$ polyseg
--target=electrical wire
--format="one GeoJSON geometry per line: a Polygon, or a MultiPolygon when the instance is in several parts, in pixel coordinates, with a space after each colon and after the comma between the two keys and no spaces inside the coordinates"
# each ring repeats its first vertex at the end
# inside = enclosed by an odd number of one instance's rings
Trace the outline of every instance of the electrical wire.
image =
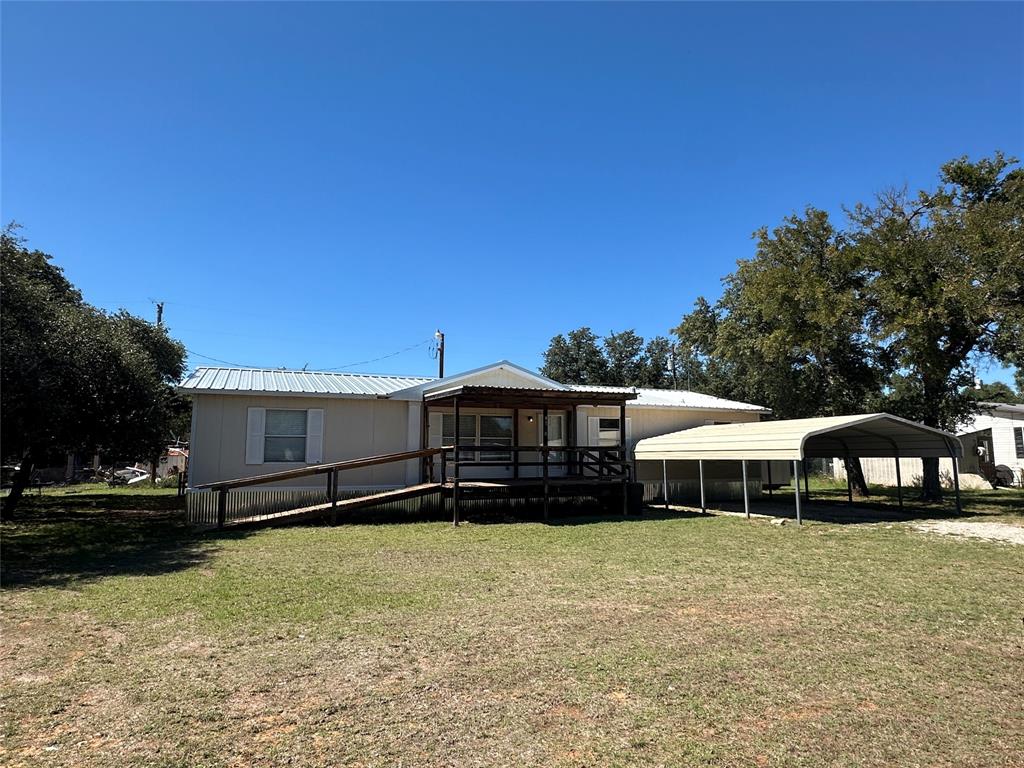
{"type": "MultiPolygon", "coordinates": [[[[432,337],[387,355],[367,360],[347,363],[339,366],[327,368],[320,368],[316,370],[331,372],[339,372],[343,370],[373,363],[392,358],[423,346],[433,341],[432,337]]],[[[232,367],[274,370],[280,367],[251,365],[241,364],[224,360],[186,349],[189,355],[232,367]]]]}
{"type": "Polygon", "coordinates": [[[393,353],[380,357],[368,360],[350,363],[335,367],[320,369],[326,371],[336,371],[368,364],[395,357],[404,353],[423,346],[433,341],[433,338],[431,337],[393,353]]]}

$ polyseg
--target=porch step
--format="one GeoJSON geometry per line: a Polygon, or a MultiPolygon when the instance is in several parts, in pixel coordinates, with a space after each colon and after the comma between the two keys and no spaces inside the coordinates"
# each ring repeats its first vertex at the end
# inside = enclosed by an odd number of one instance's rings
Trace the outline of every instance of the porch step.
{"type": "Polygon", "coordinates": [[[333,505],[329,502],[271,514],[232,519],[226,524],[226,528],[279,525],[315,519],[326,514],[345,512],[384,503],[422,496],[432,492],[440,491],[442,487],[440,483],[433,482],[385,491],[364,496],[340,499],[333,505]]]}

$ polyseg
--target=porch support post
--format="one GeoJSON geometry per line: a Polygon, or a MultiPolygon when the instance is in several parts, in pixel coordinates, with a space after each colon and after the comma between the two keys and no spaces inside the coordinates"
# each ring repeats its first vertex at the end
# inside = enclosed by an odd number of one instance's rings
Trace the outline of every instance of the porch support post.
{"type": "Polygon", "coordinates": [[[901,475],[901,460],[897,449],[895,460],[895,464],[897,488],[898,503],[901,511],[903,508],[903,497],[901,475]]]}
{"type": "Polygon", "coordinates": [[[794,480],[796,515],[797,524],[802,524],[801,505],[800,480],[800,473],[799,469],[801,462],[795,459],[792,464],[794,480]]]}
{"type": "Polygon", "coordinates": [[[669,508],[669,492],[667,476],[667,461],[662,459],[663,480],[663,484],[664,506],[667,511],[669,508]]]}
{"type": "Polygon", "coordinates": [[[337,519],[338,484],[339,478],[339,470],[335,469],[329,473],[329,484],[331,496],[331,523],[336,525],[337,519]]]}
{"type": "Polygon", "coordinates": [[[452,495],[453,511],[453,526],[459,526],[459,515],[460,511],[459,506],[460,464],[461,455],[459,450],[460,440],[459,405],[458,397],[453,397],[454,423],[454,441],[453,464],[453,491],[452,495]]]}
{"type": "Polygon", "coordinates": [[[622,495],[623,515],[628,515],[629,473],[626,434],[626,409],[624,401],[620,404],[619,413],[620,451],[621,466],[623,471],[622,490],[622,495]]]}
{"type": "MultiPolygon", "coordinates": [[[[513,408],[513,448],[518,448],[519,444],[519,408],[513,408]]],[[[513,479],[519,479],[520,467],[519,468],[520,455],[518,450],[513,450],[513,479]]]]}
{"type": "Polygon", "coordinates": [[[699,474],[700,504],[702,512],[706,512],[706,502],[704,476],[704,463],[703,459],[698,460],[699,474]]]}
{"type": "MultiPolygon", "coordinates": [[[[567,426],[567,431],[566,440],[570,448],[575,448],[577,444],[577,406],[573,403],[568,415],[569,422],[567,426]]],[[[566,474],[571,475],[575,475],[577,456],[575,451],[570,450],[566,454],[567,467],[566,468],[566,474]]]]}
{"type": "Polygon", "coordinates": [[[547,450],[549,442],[549,411],[547,406],[545,405],[542,412],[542,435],[543,489],[543,505],[544,521],[548,523],[549,517],[549,451],[547,450]]]}
{"type": "Polygon", "coordinates": [[[221,529],[225,528],[228,488],[223,488],[218,491],[217,512],[217,528],[221,529]]]}
{"type": "Polygon", "coordinates": [[[747,461],[745,458],[742,462],[742,475],[743,491],[744,511],[747,519],[750,519],[749,494],[747,483],[748,476],[747,467],[747,461]]]}
{"type": "MultiPolygon", "coordinates": [[[[429,436],[428,404],[423,400],[421,403],[421,412],[420,446],[421,451],[427,447],[429,436]]],[[[421,476],[420,481],[422,483],[433,480],[433,469],[434,456],[421,458],[421,463],[420,472],[421,476]]]]}

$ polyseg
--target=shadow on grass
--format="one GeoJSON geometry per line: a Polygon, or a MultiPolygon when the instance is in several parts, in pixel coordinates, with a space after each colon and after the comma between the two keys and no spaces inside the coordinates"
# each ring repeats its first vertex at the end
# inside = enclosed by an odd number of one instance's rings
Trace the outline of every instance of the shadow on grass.
{"type": "MultiPolygon", "coordinates": [[[[839,524],[854,524],[952,519],[968,519],[981,520],[994,515],[1024,516],[1024,493],[1012,491],[962,491],[962,512],[957,511],[954,493],[946,492],[942,502],[934,503],[922,502],[916,498],[917,489],[905,489],[903,508],[899,506],[896,490],[888,488],[872,488],[872,497],[854,499],[852,506],[848,501],[846,489],[812,489],[810,502],[804,501],[802,505],[802,518],[806,520],[839,524]]],[[[795,520],[795,506],[793,493],[784,489],[781,493],[777,491],[772,498],[764,497],[751,501],[751,513],[795,520]]],[[[716,503],[716,509],[737,513],[743,513],[742,503],[716,503]]]]}
{"type": "Polygon", "coordinates": [[[17,511],[15,520],[2,524],[2,564],[0,578],[4,587],[58,587],[74,585],[100,578],[121,575],[157,575],[189,568],[206,561],[217,547],[216,541],[197,536],[185,520],[182,499],[172,496],[115,494],[27,498],[17,511]]]}

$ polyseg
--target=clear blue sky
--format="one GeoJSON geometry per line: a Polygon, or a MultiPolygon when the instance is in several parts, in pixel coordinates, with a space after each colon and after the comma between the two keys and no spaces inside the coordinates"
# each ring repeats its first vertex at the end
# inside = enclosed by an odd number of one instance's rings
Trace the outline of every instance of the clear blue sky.
{"type": "MultiPolygon", "coordinates": [[[[931,185],[941,162],[962,154],[1024,153],[1024,7],[1020,4],[514,4],[6,4],[2,6],[2,216],[22,223],[31,245],[51,253],[91,303],[153,317],[152,299],[164,300],[171,331],[197,353],[245,365],[331,368],[386,355],[446,331],[450,371],[505,358],[536,367],[551,336],[587,324],[600,333],[632,327],[645,336],[668,332],[698,295],[718,297],[721,277],[752,252],[751,232],[811,203],[835,212],[890,185],[931,185]]],[[[427,375],[436,366],[422,347],[355,370],[427,375]]]]}

